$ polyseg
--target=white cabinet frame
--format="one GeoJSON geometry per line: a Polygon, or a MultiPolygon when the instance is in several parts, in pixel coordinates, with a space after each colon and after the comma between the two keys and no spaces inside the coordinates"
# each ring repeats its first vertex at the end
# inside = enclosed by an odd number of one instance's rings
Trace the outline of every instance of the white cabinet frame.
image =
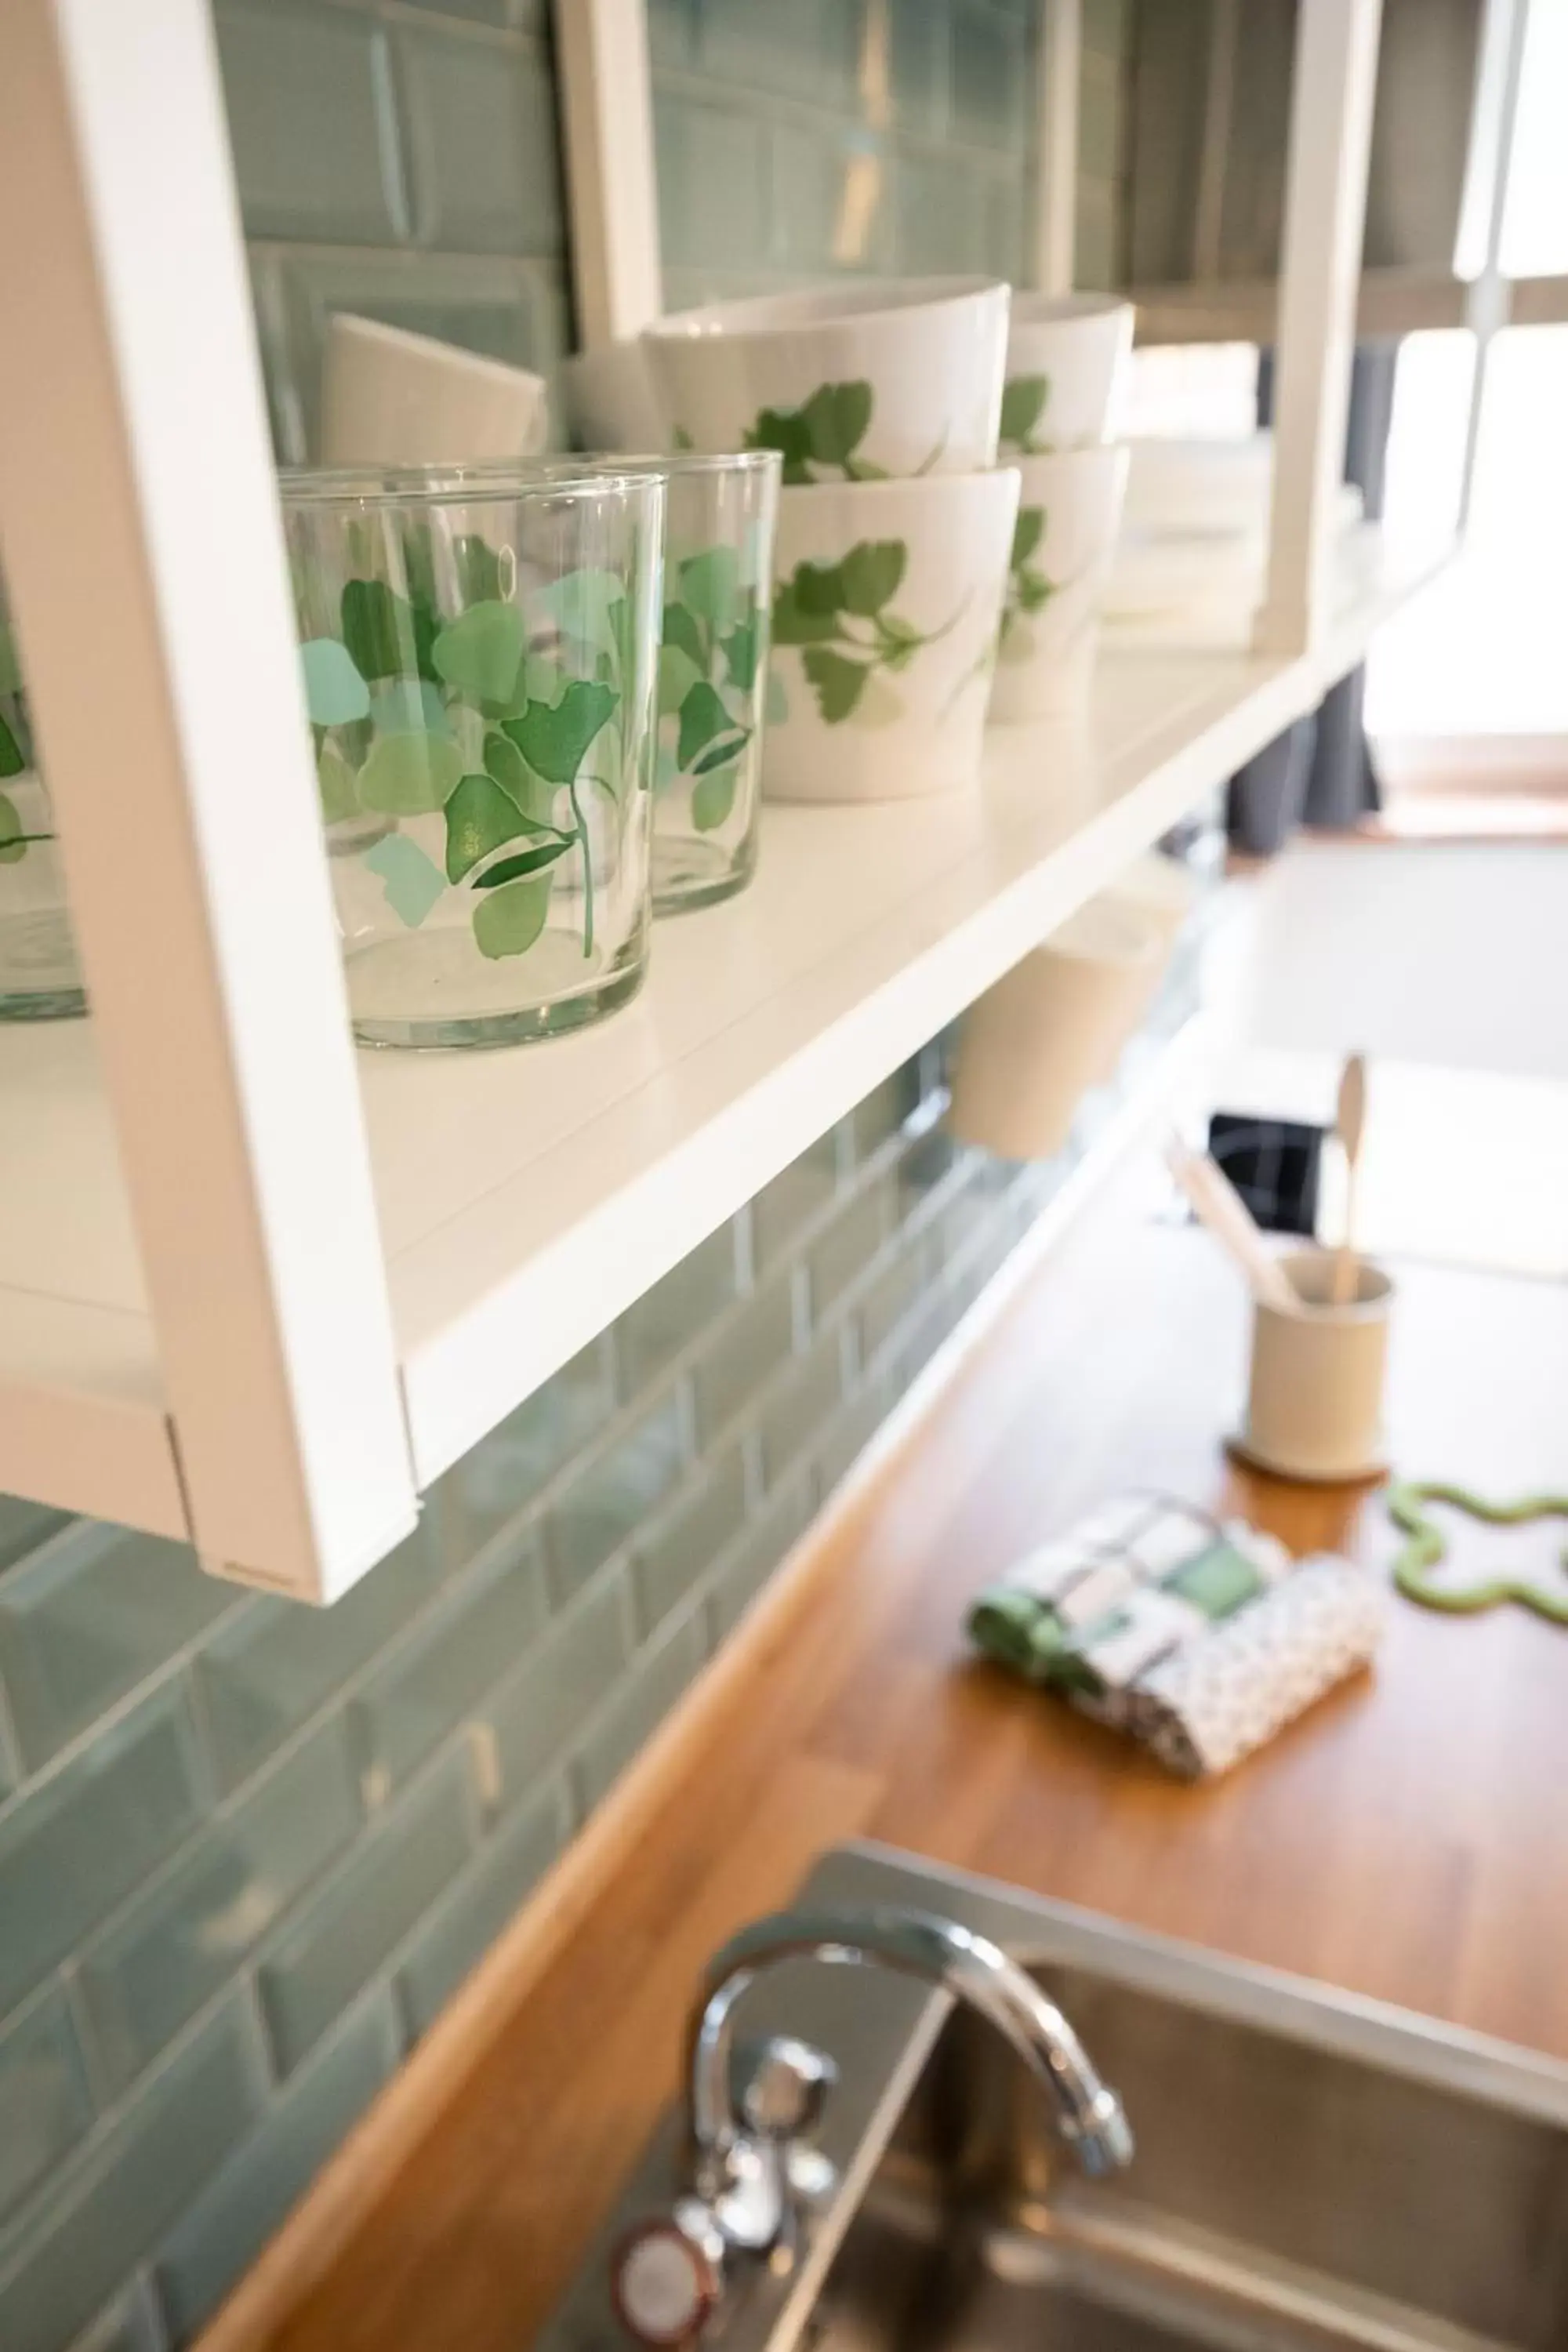
{"type": "Polygon", "coordinates": [[[663,310],[646,0],[554,0],[552,20],[562,123],[573,277],[580,346],[591,348],[637,333],[663,310]]]}
{"type": "Polygon", "coordinates": [[[1342,478],[1383,0],[1304,0],[1297,18],[1275,370],[1274,478],[1267,593],[1256,630],[1258,650],[1289,656],[1310,650],[1327,630],[1336,500],[1342,478]]]}
{"type": "Polygon", "coordinates": [[[368,1160],[324,861],[247,276],[210,18],[204,0],[7,0],[0,37],[0,305],[8,347],[0,376],[0,529],[107,1087],[134,1212],[189,1533],[215,1567],[330,1600],[414,1526],[416,1509],[368,1160]]]}
{"type": "MultiPolygon", "coordinates": [[[[320,1601],[334,1599],[416,1524],[418,1490],[849,1104],[1237,763],[1319,698],[1414,583],[1377,573],[1332,617],[1322,595],[1327,508],[1343,425],[1378,0],[1314,0],[1303,6],[1281,332],[1280,473],[1268,647],[1195,662],[1158,654],[1102,678],[1085,728],[994,743],[983,793],[920,814],[773,810],[756,891],[672,936],[644,1000],[618,1023],[533,1056],[357,1057],[351,1045],[208,0],[0,0],[0,536],[95,1018],[0,1044],[0,1488],[190,1538],[210,1569],[320,1601]],[[878,879],[876,900],[844,885],[858,856],[878,879]]],[[[644,0],[556,0],[556,37],[580,334],[589,343],[632,332],[661,306],[644,0]]],[[[1077,0],[1054,0],[1038,79],[1046,157],[1036,218],[1040,281],[1070,283],[1079,18],[1077,0]]]]}

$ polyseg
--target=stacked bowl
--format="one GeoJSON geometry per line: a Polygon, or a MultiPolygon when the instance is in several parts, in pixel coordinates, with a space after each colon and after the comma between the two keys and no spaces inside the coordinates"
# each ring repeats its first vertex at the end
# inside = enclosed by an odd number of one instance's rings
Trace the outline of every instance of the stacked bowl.
{"type": "Polygon", "coordinates": [[[951,790],[975,778],[1014,543],[1020,477],[996,465],[1008,332],[1009,289],[981,278],[874,283],[719,304],[662,320],[641,338],[648,383],[673,446],[706,453],[771,447],[782,457],[763,793],[772,799],[816,801],[886,800],[951,790]]]}
{"type": "Polygon", "coordinates": [[[1026,720],[1074,709],[1086,694],[1118,538],[1129,455],[1116,438],[1119,402],[1131,351],[1133,306],[1104,296],[1014,295],[999,433],[1003,462],[1019,467],[1022,483],[991,708],[996,720],[1026,720]]]}

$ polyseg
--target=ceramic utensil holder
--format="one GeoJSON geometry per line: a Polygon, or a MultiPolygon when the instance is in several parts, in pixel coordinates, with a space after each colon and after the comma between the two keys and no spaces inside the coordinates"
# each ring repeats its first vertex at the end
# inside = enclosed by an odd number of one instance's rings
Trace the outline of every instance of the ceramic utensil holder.
{"type": "Polygon", "coordinates": [[[1341,1307],[1329,1304],[1333,1274],[1332,1254],[1306,1250],[1281,1260],[1301,1302],[1287,1310],[1258,1300],[1255,1305],[1249,1389],[1245,1424],[1235,1449],[1256,1465],[1281,1475],[1321,1483],[1353,1480],[1378,1475],[1384,1467],[1383,1403],[1390,1314],[1394,1292],[1391,1277],[1367,1260],[1358,1261],[1353,1301],[1341,1307]]]}
{"type": "Polygon", "coordinates": [[[1108,1078],[1158,983],[1168,952],[1168,940],[1156,925],[1124,908],[1101,899],[1089,902],[976,1002],[965,1016],[953,1076],[949,1127],[955,1138],[1011,1160],[1049,1159],[1067,1142],[1079,1105],[1088,1089],[1108,1078]]]}
{"type": "Polygon", "coordinates": [[[329,320],[323,365],[321,453],[324,466],[444,464],[520,458],[543,450],[548,428],[547,386],[540,376],[438,340],[346,314],[335,314],[329,320]]]}

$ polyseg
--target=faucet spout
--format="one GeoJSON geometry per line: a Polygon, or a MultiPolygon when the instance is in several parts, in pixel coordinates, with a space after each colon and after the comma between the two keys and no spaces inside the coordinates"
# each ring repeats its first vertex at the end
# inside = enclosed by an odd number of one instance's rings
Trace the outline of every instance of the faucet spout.
{"type": "Polygon", "coordinates": [[[611,2260],[614,2304],[628,2333],[645,2347],[688,2347],[696,2343],[724,2297],[729,2272],[736,2258],[788,2255],[791,2234],[833,2186],[832,2168],[809,2140],[837,2073],[830,2057],[785,2035],[763,2043],[737,2092],[733,2042],[736,2006],[758,1978],[781,1962],[804,1958],[828,1965],[886,1969],[937,1987],[980,2013],[996,2028],[1052,2100],[1060,2134],[1089,2174],[1103,2175],[1131,2161],[1133,2142],[1119,2097],[1102,2081],[1066,2018],[1021,1967],[992,1942],[947,1919],[902,1910],[875,1908],[863,1911],[775,1914],[743,1929],[711,1959],[688,2026],[689,2140],[685,2189],[667,2212],[649,2217],[624,2238],[611,2260]]]}
{"type": "Polygon", "coordinates": [[[745,1928],[714,1956],[689,2027],[690,2129],[698,2170],[722,2165],[747,2128],[733,2108],[731,2074],[733,2011],[758,1974],[786,1959],[807,1958],[826,1964],[885,1968],[938,1987],[983,2015],[998,2030],[1053,2102],[1059,2131],[1086,2173],[1100,2177],[1131,2162],[1133,2142],[1120,2099],[1100,2077],[1067,2019],[1023,1969],[992,1942],[945,1918],[890,1908],[847,1913],[786,1913],[764,1918],[745,1928]]]}

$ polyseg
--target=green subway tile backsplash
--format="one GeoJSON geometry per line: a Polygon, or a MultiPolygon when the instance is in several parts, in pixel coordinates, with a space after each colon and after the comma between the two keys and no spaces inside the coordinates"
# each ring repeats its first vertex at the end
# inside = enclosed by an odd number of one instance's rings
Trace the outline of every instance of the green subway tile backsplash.
{"type": "Polygon", "coordinates": [[[263,1959],[258,1974],[261,2003],[278,2067],[284,2074],[292,2072],[417,1924],[470,1855],[473,1839],[473,1807],[467,1756],[455,1748],[410,1793],[389,1809],[326,1888],[306,1899],[297,1923],[263,1959]]]}
{"type": "Polygon", "coordinates": [[[97,2316],[73,2343],[69,2352],[163,2352],[169,2338],[149,2282],[144,2279],[97,2316]]]}
{"type": "Polygon", "coordinates": [[[469,1971],[484,1955],[565,1843],[571,1826],[564,1781],[546,1785],[543,1796],[503,1824],[435,1904],[413,1938],[396,1974],[395,1984],[410,2038],[416,2040],[427,2030],[469,1971]]]}
{"type": "Polygon", "coordinates": [[[26,2206],[0,2239],[0,2341],[8,2352],[59,2352],[106,2307],[192,2203],[221,2162],[261,2122],[268,2091],[252,2004],[238,1986],[184,2041],[140,2100],[122,2109],[68,2161],[45,2211],[26,2206]]]}
{"type": "Polygon", "coordinates": [[[226,1983],[312,1882],[354,1843],[363,1822],[344,1717],[335,1716],[228,1807],[167,1867],[137,1892],[121,1916],[89,1946],[81,1961],[77,1980],[98,2055],[100,2074],[111,2095],[120,2095],[192,2015],[226,1983]]]}
{"type": "Polygon", "coordinates": [[[184,1547],[114,1527],[68,1522],[68,1531],[46,1545],[0,1587],[0,1657],[21,1756],[27,1766],[39,1769],[78,1732],[95,1722],[113,1701],[145,1680],[164,1660],[236,1604],[237,1595],[192,1585],[184,1547]]]}
{"type": "Polygon", "coordinates": [[[64,1991],[51,1985],[0,2032],[0,2116],[6,2126],[0,2133],[0,2226],[37,2183],[58,2167],[91,2127],[93,2110],[82,2053],[64,1991]]]}
{"type": "Polygon", "coordinates": [[[186,1691],[175,1681],[158,1691],[68,1763],[16,1794],[0,1814],[0,2017],[80,1944],[123,1895],[198,1825],[204,1811],[203,1773],[186,1691]]]}
{"type": "Polygon", "coordinates": [[[752,0],[654,0],[649,17],[666,299],[670,307],[840,274],[993,271],[1016,279],[1026,275],[1025,228],[1034,173],[1036,65],[1042,0],[792,0],[788,7],[752,0]]]}
{"type": "Polygon", "coordinates": [[[7,2352],[65,2352],[83,2326],[163,2327],[150,2352],[184,2345],[411,2040],[422,2034],[570,1835],[723,1641],[1070,1164],[1016,1171],[952,1145],[941,1127],[941,1058],[931,1049],[884,1083],[438,1483],[417,1531],[330,1612],[209,1582],[177,1547],[132,1550],[150,1601],[142,1620],[105,1600],[101,1664],[78,1658],[94,1621],[80,1601],[125,1535],[0,1511],[15,1558],[0,1575],[0,1717],[28,1730],[20,1787],[0,1804],[0,2343],[7,2352]],[[204,2158],[153,2194],[142,2166],[192,2099],[201,2102],[204,2158]],[[55,1661],[40,1712],[39,1658],[55,1661]],[[81,1722],[94,1689],[110,1712],[81,1722]]]}
{"type": "Polygon", "coordinates": [[[291,2079],[254,2132],[205,2185],[161,2248],[155,2280],[173,2340],[187,2343],[220,2303],[236,2276],[254,2259],[321,2164],[333,2151],[389,2076],[401,2056],[401,2033],[390,1990],[379,1985],[349,2013],[307,2064],[291,2079]]]}

